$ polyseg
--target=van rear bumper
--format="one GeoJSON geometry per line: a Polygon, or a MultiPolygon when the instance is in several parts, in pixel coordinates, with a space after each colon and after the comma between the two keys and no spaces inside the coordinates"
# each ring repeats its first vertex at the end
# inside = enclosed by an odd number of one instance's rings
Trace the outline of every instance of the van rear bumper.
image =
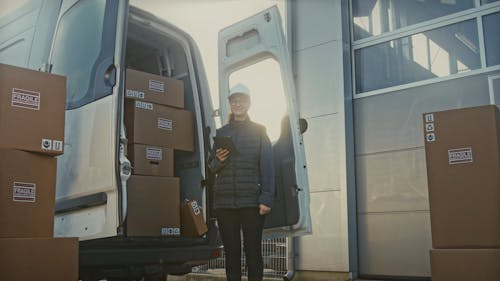
{"type": "Polygon", "coordinates": [[[80,272],[92,272],[98,275],[108,275],[103,272],[116,271],[149,271],[147,268],[154,270],[161,269],[170,272],[186,273],[190,271],[192,266],[206,263],[211,259],[216,258],[220,255],[222,247],[219,242],[217,227],[210,227],[208,232],[204,238],[180,238],[146,237],[114,237],[80,242],[79,262],[80,272]]]}

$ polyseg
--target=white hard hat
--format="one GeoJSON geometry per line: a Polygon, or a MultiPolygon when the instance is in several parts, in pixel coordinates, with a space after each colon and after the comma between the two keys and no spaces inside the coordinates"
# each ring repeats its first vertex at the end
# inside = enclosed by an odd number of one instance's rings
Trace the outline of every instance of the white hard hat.
{"type": "Polygon", "coordinates": [[[248,87],[241,83],[239,83],[237,84],[231,88],[228,96],[229,100],[233,95],[238,94],[242,94],[247,96],[250,97],[250,91],[248,87]]]}

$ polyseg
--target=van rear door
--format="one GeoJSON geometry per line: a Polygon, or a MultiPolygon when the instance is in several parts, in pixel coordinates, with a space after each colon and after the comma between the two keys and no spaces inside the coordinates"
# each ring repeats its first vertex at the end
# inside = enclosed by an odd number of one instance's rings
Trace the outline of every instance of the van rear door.
{"type": "MultiPolygon", "coordinates": [[[[122,66],[128,7],[128,1],[100,0],[63,0],[55,33],[49,61],[52,66],[52,73],[67,76],[67,93],[65,139],[65,153],[58,158],[55,230],[55,236],[76,236],[83,240],[114,236],[120,232],[119,227],[123,220],[120,197],[127,195],[120,189],[121,177],[120,163],[124,156],[119,153],[123,151],[120,141],[122,102],[120,95],[122,89],[123,73],[122,66]]],[[[123,181],[128,178],[129,170],[124,170],[123,181]]]]}
{"type": "Polygon", "coordinates": [[[304,148],[293,80],[291,60],[287,49],[278,7],[274,6],[224,29],[219,32],[219,91],[221,120],[223,124],[227,122],[229,106],[227,101],[228,89],[237,83],[242,82],[250,87],[252,98],[252,107],[250,111],[251,118],[266,126],[269,134],[272,127],[281,126],[275,138],[270,135],[273,146],[276,176],[276,190],[275,205],[266,219],[266,233],[281,233],[291,235],[311,233],[311,223],[309,207],[309,193],[304,148]],[[252,108],[257,109],[256,114],[252,116],[252,108]],[[277,119],[275,123],[270,123],[271,119],[277,119]],[[278,115],[269,114],[279,111],[278,115]],[[273,71],[277,76],[272,76],[273,71]]]}

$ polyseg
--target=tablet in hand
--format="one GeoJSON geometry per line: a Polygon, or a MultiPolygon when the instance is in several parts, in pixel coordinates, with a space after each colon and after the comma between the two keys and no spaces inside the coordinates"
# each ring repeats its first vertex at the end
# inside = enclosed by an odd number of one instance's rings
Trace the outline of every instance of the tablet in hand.
{"type": "Polygon", "coordinates": [[[232,154],[237,152],[236,148],[232,139],[230,136],[216,136],[215,138],[214,136],[215,149],[219,149],[220,148],[230,150],[228,151],[232,154]]]}

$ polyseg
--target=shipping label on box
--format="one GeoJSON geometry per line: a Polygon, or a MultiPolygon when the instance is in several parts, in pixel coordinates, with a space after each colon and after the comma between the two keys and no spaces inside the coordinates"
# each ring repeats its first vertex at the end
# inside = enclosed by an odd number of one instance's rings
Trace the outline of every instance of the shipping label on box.
{"type": "Polygon", "coordinates": [[[125,100],[125,122],[127,137],[129,143],[136,144],[141,144],[162,147],[166,147],[186,151],[194,151],[194,117],[192,112],[147,102],[139,101],[125,100]]]}
{"type": "Polygon", "coordinates": [[[66,78],[61,76],[8,65],[0,64],[0,116],[0,148],[7,148],[44,153],[52,156],[62,154],[64,149],[63,143],[64,137],[65,108],[66,104],[66,78]]]}
{"type": "Polygon", "coordinates": [[[195,200],[185,200],[181,206],[181,232],[182,236],[189,237],[198,237],[202,235],[208,231],[208,229],[204,219],[202,208],[195,200]]]}
{"type": "Polygon", "coordinates": [[[56,158],[38,153],[34,153],[17,150],[7,149],[0,149],[0,238],[21,237],[53,237],[55,205],[55,193],[57,162],[56,158]]]}
{"type": "Polygon", "coordinates": [[[431,224],[431,230],[433,247],[438,249],[455,248],[500,248],[500,112],[496,106],[491,105],[477,107],[457,109],[423,114],[423,129],[425,137],[425,149],[431,224]]]}
{"type": "Polygon", "coordinates": [[[184,108],[184,85],[183,81],[149,73],[139,71],[131,69],[126,69],[125,89],[126,87],[125,97],[129,99],[134,99],[152,103],[180,108],[184,108]]]}
{"type": "Polygon", "coordinates": [[[128,158],[131,162],[132,166],[132,174],[137,175],[172,177],[174,176],[174,154],[172,149],[164,147],[160,147],[138,144],[128,144],[128,158]]]}
{"type": "Polygon", "coordinates": [[[180,232],[180,201],[179,178],[170,177],[144,176],[132,175],[127,183],[127,203],[128,209],[126,227],[127,236],[148,236],[152,237],[169,236],[179,236],[180,232]]]}
{"type": "Polygon", "coordinates": [[[36,201],[36,184],[34,183],[19,182],[15,181],[13,184],[13,193],[12,197],[14,202],[28,202],[35,203],[36,201]]]}

